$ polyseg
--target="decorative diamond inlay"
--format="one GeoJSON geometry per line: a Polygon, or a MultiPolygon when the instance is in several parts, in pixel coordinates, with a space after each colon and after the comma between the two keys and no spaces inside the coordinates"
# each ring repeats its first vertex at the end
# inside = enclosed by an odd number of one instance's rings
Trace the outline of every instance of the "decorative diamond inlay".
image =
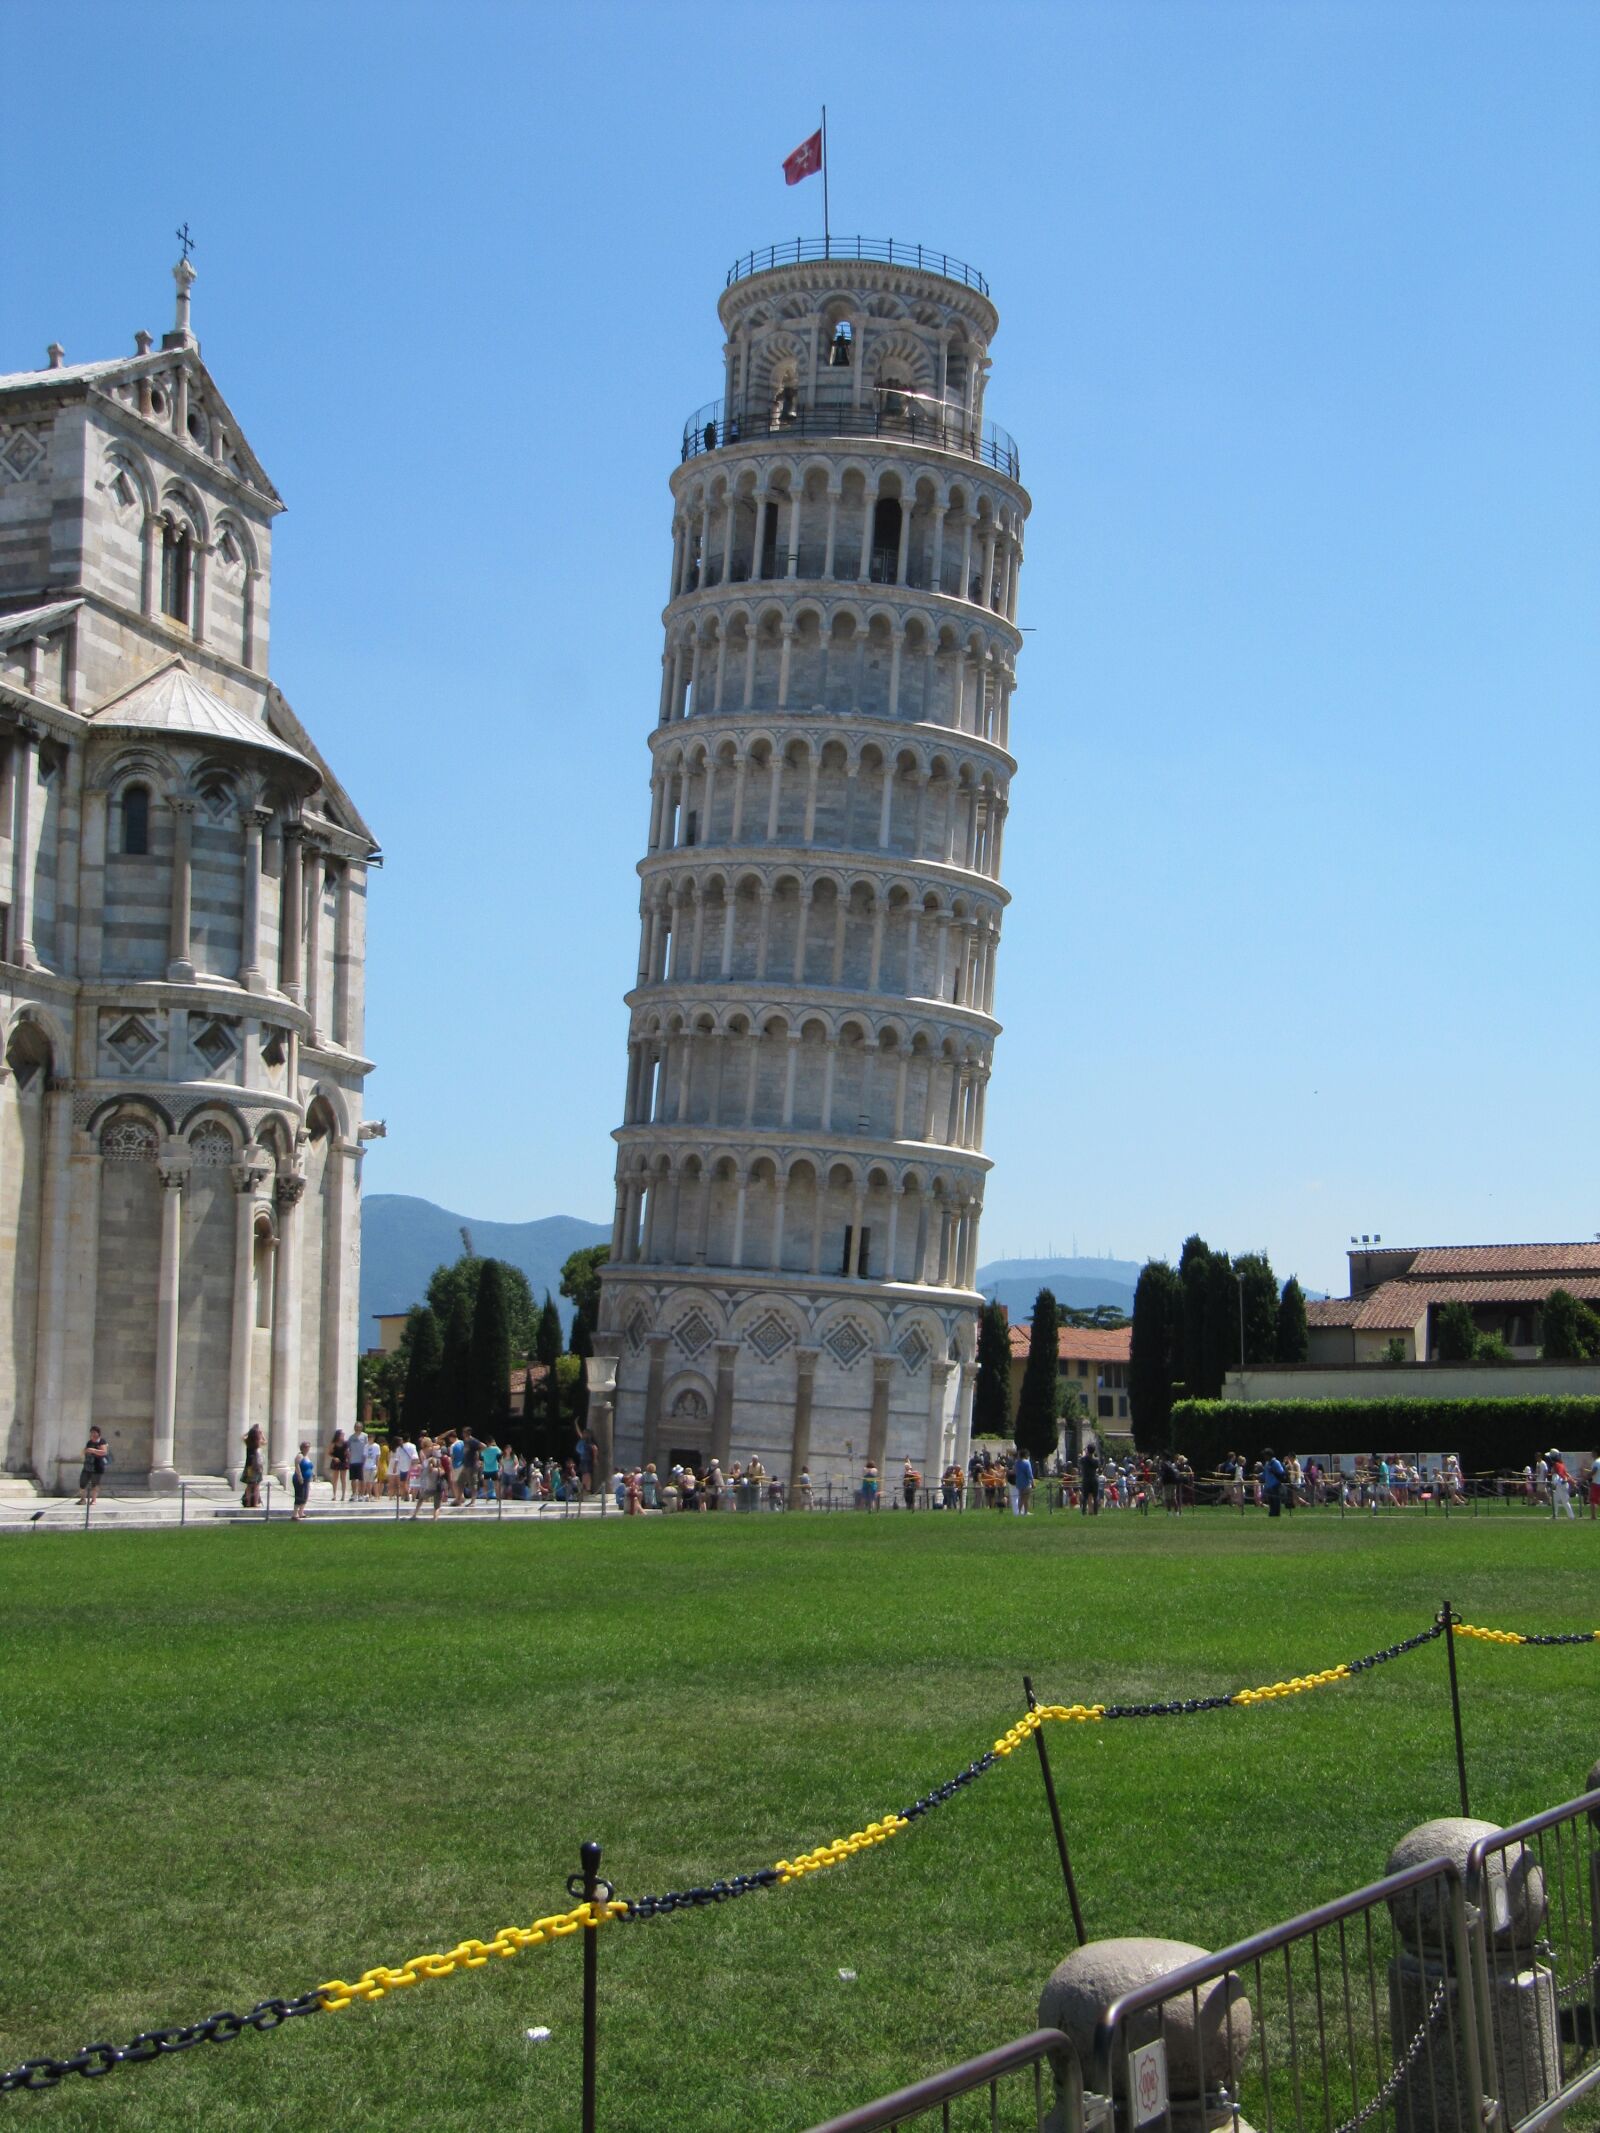
{"type": "Polygon", "coordinates": [[[923,1368],[931,1352],[931,1345],[921,1327],[913,1325],[902,1335],[896,1350],[909,1374],[915,1375],[923,1368]]]}
{"type": "Polygon", "coordinates": [[[678,1323],[674,1330],[674,1340],[686,1358],[691,1360],[703,1352],[715,1337],[714,1329],[701,1311],[697,1307],[686,1314],[678,1323]]]}
{"type": "Polygon", "coordinates": [[[789,1325],[778,1313],[769,1311],[761,1317],[749,1331],[747,1337],[749,1344],[764,1362],[771,1363],[794,1343],[794,1335],[789,1325]]]}
{"type": "Polygon", "coordinates": [[[19,428],[0,439],[0,467],[19,481],[27,481],[46,458],[46,447],[40,435],[27,428],[19,428]]]}
{"type": "Polygon", "coordinates": [[[220,1021],[213,1020],[207,1024],[195,1041],[195,1049],[213,1072],[217,1072],[234,1055],[236,1048],[235,1041],[220,1021]]]}
{"type": "Polygon", "coordinates": [[[827,1348],[842,1368],[850,1369],[871,1349],[871,1339],[863,1326],[855,1319],[846,1319],[836,1326],[824,1337],[822,1345],[827,1348]]]}
{"type": "Polygon", "coordinates": [[[129,1016],[113,1031],[107,1041],[110,1048],[129,1069],[135,1068],[158,1048],[158,1038],[138,1017],[129,1016]]]}
{"type": "Polygon", "coordinates": [[[626,1336],[632,1350],[637,1353],[644,1347],[651,1330],[651,1317],[649,1311],[641,1304],[627,1323],[626,1336]]]}

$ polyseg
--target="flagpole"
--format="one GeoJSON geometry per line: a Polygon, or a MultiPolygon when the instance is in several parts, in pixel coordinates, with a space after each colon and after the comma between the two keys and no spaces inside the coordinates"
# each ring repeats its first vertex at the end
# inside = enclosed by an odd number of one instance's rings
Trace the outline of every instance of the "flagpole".
{"type": "Polygon", "coordinates": [[[824,181],[825,257],[831,256],[831,243],[828,184],[828,168],[826,122],[826,104],[822,108],[822,123],[821,127],[822,141],[822,173],[824,181]]]}

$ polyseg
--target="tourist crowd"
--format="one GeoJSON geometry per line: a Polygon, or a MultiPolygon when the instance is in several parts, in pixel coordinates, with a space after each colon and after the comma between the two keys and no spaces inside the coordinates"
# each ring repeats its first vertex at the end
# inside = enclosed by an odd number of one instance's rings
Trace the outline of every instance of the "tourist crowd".
{"type": "MultiPolygon", "coordinates": [[[[584,1428],[566,1460],[529,1458],[492,1436],[480,1440],[470,1428],[411,1438],[358,1425],[353,1432],[336,1431],[325,1455],[334,1502],[385,1500],[437,1518],[442,1508],[515,1501],[579,1505],[604,1490],[622,1513],[810,1510],[839,1501],[871,1513],[884,1507],[886,1480],[872,1460],[837,1499],[833,1482],[819,1488],[805,1465],[789,1485],[755,1457],[744,1463],[674,1461],[664,1473],[652,1462],[600,1477],[594,1435],[584,1428]]],[[[1027,1517],[1042,1483],[1054,1502],[1090,1517],[1118,1509],[1180,1517],[1199,1500],[1262,1508],[1273,1518],[1310,1504],[1369,1510],[1433,1503],[1466,1505],[1467,1485],[1455,1453],[1429,1463],[1372,1454],[1341,1470],[1268,1449],[1253,1462],[1231,1451],[1203,1481],[1182,1454],[1107,1453],[1091,1440],[1082,1455],[1036,1464],[1024,1453],[993,1446],[976,1447],[966,1465],[948,1465],[933,1487],[907,1457],[892,1488],[905,1510],[985,1508],[1027,1517]]],[[[1600,1515],[1600,1468],[1590,1454],[1573,1471],[1554,1447],[1534,1463],[1498,1476],[1495,1491],[1576,1519],[1575,1501],[1600,1515]]],[[[254,1425],[244,1439],[243,1504],[259,1509],[265,1468],[264,1434],[254,1425]]],[[[317,1467],[310,1446],[302,1442],[291,1468],[296,1517],[303,1515],[317,1467]]],[[[96,1430],[85,1448],[81,1490],[91,1498],[102,1482],[110,1451],[96,1430]]]]}

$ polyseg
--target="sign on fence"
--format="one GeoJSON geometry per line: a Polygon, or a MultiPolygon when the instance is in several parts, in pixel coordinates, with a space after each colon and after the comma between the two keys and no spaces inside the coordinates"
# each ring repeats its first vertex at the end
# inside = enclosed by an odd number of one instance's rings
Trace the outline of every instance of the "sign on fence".
{"type": "Polygon", "coordinates": [[[1165,2117],[1168,2109],[1167,2065],[1164,2040],[1158,2039],[1129,2053],[1129,2094],[1133,2101],[1133,2122],[1136,2129],[1165,2117]]]}

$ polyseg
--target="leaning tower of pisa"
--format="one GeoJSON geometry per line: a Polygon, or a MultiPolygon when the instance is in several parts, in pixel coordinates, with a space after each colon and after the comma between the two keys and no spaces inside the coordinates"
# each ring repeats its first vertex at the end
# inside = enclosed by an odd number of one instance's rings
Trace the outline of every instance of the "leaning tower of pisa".
{"type": "Polygon", "coordinates": [[[973,1385],[985,1101],[992,1056],[1002,857],[1025,495],[1015,445],[984,418],[994,308],[980,273],[925,248],[837,239],[775,248],[738,261],[722,294],[724,385],[686,424],[673,487],[673,544],[659,713],[655,726],[624,1120],[617,1132],[616,1209],[590,1405],[605,1460],[762,1460],[772,1475],[837,1479],[909,1457],[930,1479],[967,1451],[973,1385]]]}

